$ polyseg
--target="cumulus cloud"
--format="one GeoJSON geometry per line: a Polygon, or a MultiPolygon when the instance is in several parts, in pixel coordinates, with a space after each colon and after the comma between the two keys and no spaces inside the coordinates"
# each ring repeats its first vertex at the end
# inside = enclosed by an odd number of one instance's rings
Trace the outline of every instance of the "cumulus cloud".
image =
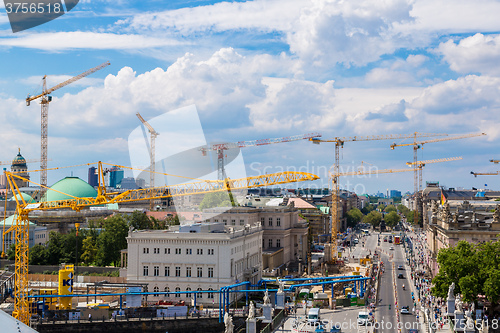
{"type": "Polygon", "coordinates": [[[443,56],[444,60],[449,64],[451,69],[461,74],[478,73],[489,75],[500,75],[500,69],[498,65],[500,61],[500,35],[485,35],[478,33],[473,36],[462,39],[457,44],[451,39],[439,45],[436,51],[443,56]]]}

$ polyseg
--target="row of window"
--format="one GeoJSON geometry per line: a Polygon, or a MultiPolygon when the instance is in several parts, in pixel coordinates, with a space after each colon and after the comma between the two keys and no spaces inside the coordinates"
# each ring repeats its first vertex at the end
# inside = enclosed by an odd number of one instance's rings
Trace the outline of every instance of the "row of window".
{"type": "MultiPolygon", "coordinates": [[[[273,239],[268,239],[268,247],[271,248],[273,247],[273,239]]],[[[276,247],[281,247],[281,239],[276,239],[276,247]]],[[[263,239],[262,247],[265,248],[265,240],[263,239]]]]}
{"type": "MultiPolygon", "coordinates": [[[[168,297],[169,295],[170,290],[168,286],[164,287],[164,292],[166,292],[165,296],[168,297]]],[[[215,298],[213,293],[208,293],[207,298],[211,299],[215,298]]],[[[156,286],[153,288],[153,292],[160,292],[159,288],[160,287],[156,286]]],[[[203,293],[197,293],[196,296],[199,299],[203,298],[203,293]]],[[[191,297],[191,293],[185,293],[185,297],[189,298],[191,297]]],[[[181,291],[179,287],[175,287],[175,292],[179,292],[181,291]]],[[[193,291],[190,287],[186,288],[186,292],[193,291]]],[[[181,298],[181,294],[175,294],[176,299],[177,298],[181,298]]],[[[208,287],[208,291],[213,291],[213,289],[208,287]]],[[[202,288],[198,288],[197,291],[202,291],[202,288]]]]}
{"type": "MultiPolygon", "coordinates": [[[[201,278],[203,277],[203,267],[196,267],[196,277],[201,278]]],[[[214,268],[212,267],[208,267],[207,272],[207,277],[209,278],[213,278],[214,276],[214,268]]],[[[160,266],[153,266],[153,276],[160,276],[160,266]]],[[[186,267],[185,273],[185,277],[192,277],[192,267],[186,267]]],[[[181,267],[176,265],[175,270],[175,277],[180,277],[181,275],[181,267]]],[[[143,265],[143,276],[149,276],[149,266],[145,265],[144,267],[143,265]]],[[[170,275],[170,268],[171,267],[168,266],[164,267],[164,276],[169,277],[170,275]]]]}
{"type": "MultiPolygon", "coordinates": [[[[270,217],[268,219],[268,226],[273,226],[273,219],[274,218],[270,217]]],[[[281,226],[281,219],[282,218],[278,217],[276,219],[276,226],[281,226]]],[[[261,217],[261,223],[264,227],[265,223],[265,218],[263,217],[261,217]]],[[[234,219],[231,220],[231,225],[235,226],[236,224],[236,220],[234,219]]],[[[245,224],[245,220],[239,220],[239,225],[243,225],[245,224]]],[[[222,222],[226,225],[228,225],[228,221],[227,219],[223,219],[222,222]]],[[[218,219],[214,219],[214,222],[219,222],[219,220],[218,219]]]]}
{"type": "MultiPolygon", "coordinates": [[[[189,248],[185,249],[185,255],[190,255],[193,253],[191,248],[189,248]]],[[[182,249],[180,248],[175,248],[175,254],[178,255],[182,254],[182,249]]],[[[196,252],[198,256],[199,255],[203,255],[204,252],[203,249],[198,248],[196,252]]],[[[214,255],[215,252],[213,248],[211,249],[207,249],[207,254],[210,255],[214,255]]],[[[143,254],[149,254],[149,248],[144,246],[143,250],[143,254]]],[[[153,248],[153,253],[156,254],[160,254],[160,248],[153,248]]],[[[164,254],[171,254],[170,248],[164,248],[164,254]]]]}

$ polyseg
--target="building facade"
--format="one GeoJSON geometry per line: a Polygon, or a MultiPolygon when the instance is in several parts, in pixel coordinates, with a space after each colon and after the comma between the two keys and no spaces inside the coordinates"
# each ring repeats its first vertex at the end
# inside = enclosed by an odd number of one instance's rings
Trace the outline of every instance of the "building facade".
{"type": "Polygon", "coordinates": [[[239,226],[258,223],[262,226],[263,232],[261,247],[262,247],[262,267],[267,273],[279,268],[283,269],[292,262],[305,260],[307,253],[307,244],[308,226],[307,222],[299,220],[299,211],[291,205],[289,206],[265,207],[234,207],[228,210],[217,208],[205,210],[203,213],[203,220],[213,223],[222,223],[228,226],[239,226]]]}
{"type": "MultiPolygon", "coordinates": [[[[147,283],[149,292],[165,292],[165,295],[155,296],[147,299],[153,303],[161,299],[182,300],[189,302],[194,299],[194,293],[189,293],[173,295],[167,293],[177,291],[203,291],[218,290],[222,287],[244,281],[255,283],[261,279],[262,238],[263,230],[261,224],[257,223],[238,226],[226,226],[222,223],[201,223],[175,227],[171,230],[155,230],[131,231],[127,239],[128,246],[127,255],[127,281],[131,283],[147,283]]],[[[219,300],[216,293],[207,292],[196,295],[196,304],[218,304],[219,300]]]]}

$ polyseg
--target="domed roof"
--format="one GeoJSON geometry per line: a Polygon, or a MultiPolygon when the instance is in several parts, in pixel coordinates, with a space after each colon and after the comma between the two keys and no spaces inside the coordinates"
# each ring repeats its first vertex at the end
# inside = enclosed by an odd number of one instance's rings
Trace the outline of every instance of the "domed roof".
{"type": "MultiPolygon", "coordinates": [[[[5,219],[5,226],[8,227],[12,226],[12,225],[16,224],[17,214],[15,214],[5,219]]],[[[35,226],[35,223],[29,221],[29,227],[31,227],[35,226]]],[[[0,220],[0,224],[3,226],[4,222],[4,220],[0,220]]]]}
{"type": "MultiPolygon", "coordinates": [[[[35,203],[36,201],[29,195],[23,192],[21,192],[21,195],[26,203],[35,203]]],[[[14,198],[14,196],[9,199],[9,201],[15,201],[15,197],[17,197],[20,201],[19,194],[16,194],[14,198]]]]}
{"type": "Polygon", "coordinates": [[[26,161],[24,157],[22,156],[20,152],[20,147],[17,156],[13,159],[12,164],[12,166],[27,167],[26,165],[26,161]]]}
{"type": "Polygon", "coordinates": [[[63,200],[74,199],[67,195],[58,192],[62,192],[68,194],[75,197],[85,198],[91,197],[95,198],[97,195],[97,191],[90,185],[88,183],[77,177],[67,177],[53,184],[48,191],[45,193],[41,201],[48,201],[63,200]],[[51,189],[56,191],[49,190],[51,189]]]}

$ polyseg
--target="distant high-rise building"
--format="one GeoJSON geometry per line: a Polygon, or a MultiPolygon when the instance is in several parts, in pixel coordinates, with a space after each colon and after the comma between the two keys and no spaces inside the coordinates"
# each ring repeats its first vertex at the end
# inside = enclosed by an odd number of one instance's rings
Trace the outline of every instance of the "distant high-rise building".
{"type": "Polygon", "coordinates": [[[3,171],[1,175],[0,176],[0,188],[2,188],[2,189],[6,188],[7,181],[5,173],[5,171],[8,169],[4,168],[3,167],[3,171]]]}
{"type": "Polygon", "coordinates": [[[402,197],[401,192],[402,191],[395,190],[391,190],[390,193],[390,198],[397,198],[402,197]]]}
{"type": "Polygon", "coordinates": [[[111,169],[109,173],[110,177],[109,184],[110,187],[115,188],[118,186],[116,185],[120,185],[124,177],[124,171],[118,168],[115,167],[111,169]]]}
{"type": "Polygon", "coordinates": [[[98,185],[98,176],[96,172],[96,167],[90,167],[88,171],[88,183],[93,187],[99,186],[98,185]]]}
{"type": "Polygon", "coordinates": [[[146,184],[145,179],[139,178],[137,180],[136,178],[136,183],[139,188],[145,188],[146,186],[146,184]]]}
{"type": "Polygon", "coordinates": [[[122,179],[121,184],[121,188],[124,189],[138,189],[138,185],[136,183],[135,179],[132,177],[126,177],[122,179]]]}

